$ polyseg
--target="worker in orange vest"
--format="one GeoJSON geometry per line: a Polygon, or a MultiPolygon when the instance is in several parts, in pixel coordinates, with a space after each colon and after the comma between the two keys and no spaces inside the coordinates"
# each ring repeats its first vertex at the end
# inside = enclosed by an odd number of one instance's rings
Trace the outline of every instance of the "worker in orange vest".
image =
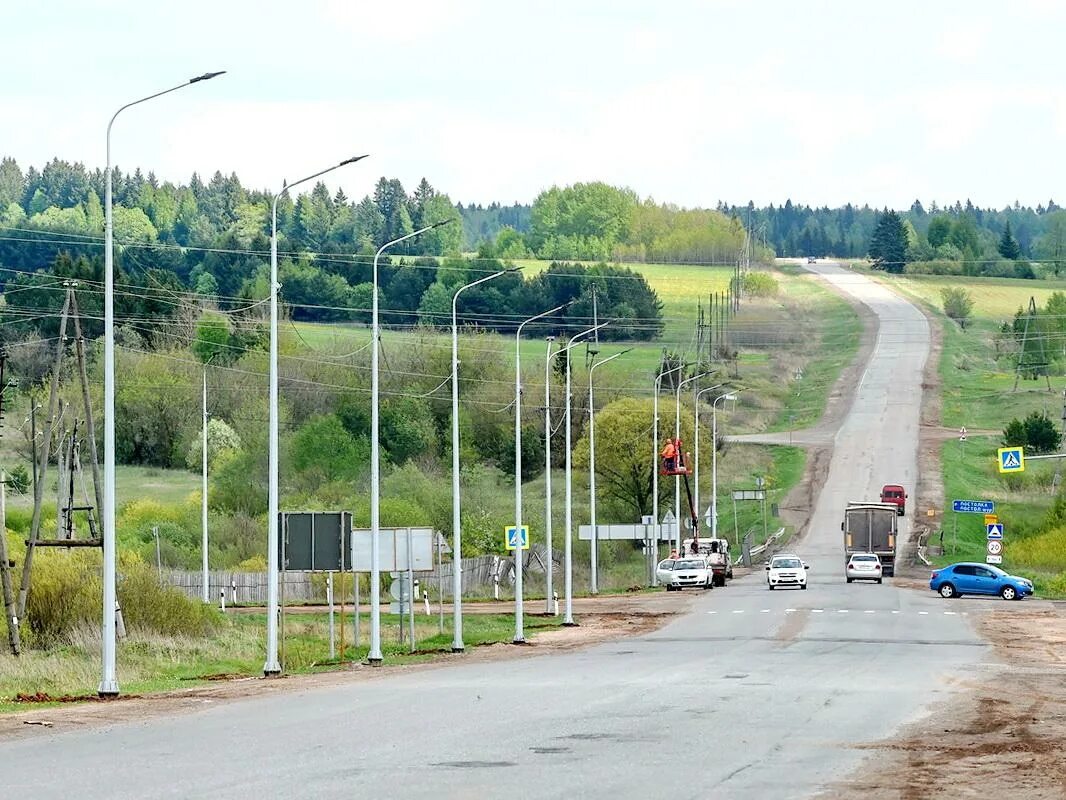
{"type": "Polygon", "coordinates": [[[661,452],[663,460],[663,467],[665,472],[673,472],[676,468],[676,462],[678,450],[674,440],[669,438],[661,452]]]}

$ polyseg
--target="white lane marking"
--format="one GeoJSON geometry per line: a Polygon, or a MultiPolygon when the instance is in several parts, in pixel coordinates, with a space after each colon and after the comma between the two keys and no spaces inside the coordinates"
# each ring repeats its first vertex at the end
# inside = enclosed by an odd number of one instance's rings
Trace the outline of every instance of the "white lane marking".
{"type": "Polygon", "coordinates": [[[822,609],[811,609],[812,613],[822,613],[825,611],[822,609]]]}
{"type": "Polygon", "coordinates": [[[894,614],[898,614],[901,612],[898,610],[892,610],[891,613],[894,614]]]}
{"type": "Polygon", "coordinates": [[[942,612],[946,615],[955,615],[958,613],[954,611],[944,611],[946,612],[942,612]]]}
{"type": "Polygon", "coordinates": [[[762,609],[760,613],[769,613],[770,611],[770,609],[762,609]]]}
{"type": "Polygon", "coordinates": [[[864,613],[869,614],[873,614],[877,612],[874,610],[865,610],[864,613]]]}
{"type": "Polygon", "coordinates": [[[713,610],[709,611],[706,612],[706,613],[711,615],[719,613],[717,611],[713,610]]]}
{"type": "Polygon", "coordinates": [[[737,614],[744,613],[744,610],[742,609],[736,609],[731,613],[737,614]]]}
{"type": "Polygon", "coordinates": [[[790,613],[794,613],[796,609],[792,608],[788,608],[784,610],[786,614],[790,613]]]}
{"type": "Polygon", "coordinates": [[[847,609],[838,609],[837,612],[838,613],[844,614],[849,613],[849,610],[847,609]]]}
{"type": "Polygon", "coordinates": [[[918,611],[919,615],[928,615],[929,612],[925,611],[918,611]]]}

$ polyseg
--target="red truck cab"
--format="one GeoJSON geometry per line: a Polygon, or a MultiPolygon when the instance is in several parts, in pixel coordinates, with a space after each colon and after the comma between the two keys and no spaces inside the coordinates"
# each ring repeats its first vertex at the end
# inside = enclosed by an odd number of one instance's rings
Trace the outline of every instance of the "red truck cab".
{"type": "Polygon", "coordinates": [[[880,499],[882,503],[887,503],[897,505],[897,515],[901,516],[905,515],[905,503],[907,495],[901,485],[887,484],[882,487],[880,499]]]}

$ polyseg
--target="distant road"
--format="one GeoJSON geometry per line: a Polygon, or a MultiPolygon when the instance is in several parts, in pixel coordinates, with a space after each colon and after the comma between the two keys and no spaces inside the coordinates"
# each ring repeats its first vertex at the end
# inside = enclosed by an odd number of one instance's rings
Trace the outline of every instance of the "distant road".
{"type": "Polygon", "coordinates": [[[846,501],[875,499],[883,482],[915,486],[922,371],[930,345],[926,319],[909,303],[862,276],[827,264],[813,270],[866,304],[879,318],[878,340],[838,433],[828,476],[799,552],[811,565],[809,591],[767,591],[760,571],[699,597],[689,613],[655,633],[564,654],[395,674],[344,686],[239,702],[169,719],[0,743],[4,796],[34,798],[321,798],[720,798],[757,800],[808,796],[848,773],[864,756],[854,745],[883,738],[953,690],[945,678],[967,672],[987,656],[986,644],[972,632],[968,617],[992,606],[991,601],[943,601],[933,595],[884,586],[844,584],[840,514],[846,501]]]}

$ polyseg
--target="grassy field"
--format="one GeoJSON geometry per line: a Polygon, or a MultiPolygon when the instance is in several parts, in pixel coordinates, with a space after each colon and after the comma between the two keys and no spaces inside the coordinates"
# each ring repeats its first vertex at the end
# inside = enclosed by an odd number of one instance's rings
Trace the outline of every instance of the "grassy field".
{"type": "Polygon", "coordinates": [[[1054,461],[1028,462],[1024,476],[1001,476],[995,467],[996,450],[1002,443],[1002,431],[1010,420],[1037,410],[1058,421],[1062,406],[1062,378],[1051,377],[1051,392],[1044,381],[1020,381],[1016,390],[1012,363],[995,358],[994,332],[1020,308],[1026,308],[1031,296],[1042,306],[1053,291],[1066,291],[1066,281],[983,278],[965,278],[965,287],[974,299],[973,319],[964,330],[943,314],[940,289],[960,285],[960,278],[947,276],[889,276],[875,272],[874,276],[920,303],[938,318],[944,335],[940,362],[942,425],[998,432],[989,436],[968,436],[966,443],[950,440],[941,449],[942,470],[945,484],[945,504],[941,518],[944,552],[935,562],[942,565],[959,560],[984,561],[986,537],[982,516],[952,512],[952,499],[986,499],[995,501],[1000,521],[1006,524],[1003,567],[1034,578],[1039,593],[1048,596],[1066,596],[1066,548],[1057,546],[1063,538],[1057,529],[1046,531],[1046,518],[1055,500],[1052,485],[1056,467],[1054,461]]]}
{"type": "MultiPolygon", "coordinates": [[[[244,613],[227,615],[220,633],[211,639],[187,639],[133,634],[119,645],[117,657],[122,676],[122,690],[126,695],[171,690],[201,684],[223,677],[261,676],[263,666],[265,615],[244,613]]],[[[0,653],[0,712],[27,711],[37,705],[13,701],[17,695],[43,693],[53,698],[91,696],[99,678],[99,640],[87,631],[75,644],[54,651],[28,651],[19,659],[0,653]]],[[[365,613],[361,620],[361,647],[354,648],[352,617],[347,615],[344,655],[339,652],[340,623],[337,619],[337,659],[329,659],[328,614],[288,614],[284,624],[284,666],[286,673],[295,674],[336,669],[341,661],[362,661],[368,653],[369,622],[365,613]]],[[[382,651],[387,663],[416,663],[452,649],[451,619],[446,616],[443,635],[439,632],[437,616],[416,615],[417,653],[409,654],[409,643],[400,644],[398,615],[382,615],[382,651]]],[[[463,621],[464,641],[468,647],[513,640],[514,620],[512,615],[467,614],[463,621]]],[[[561,619],[529,615],[525,622],[527,636],[534,639],[537,632],[558,627],[561,619]]]]}

